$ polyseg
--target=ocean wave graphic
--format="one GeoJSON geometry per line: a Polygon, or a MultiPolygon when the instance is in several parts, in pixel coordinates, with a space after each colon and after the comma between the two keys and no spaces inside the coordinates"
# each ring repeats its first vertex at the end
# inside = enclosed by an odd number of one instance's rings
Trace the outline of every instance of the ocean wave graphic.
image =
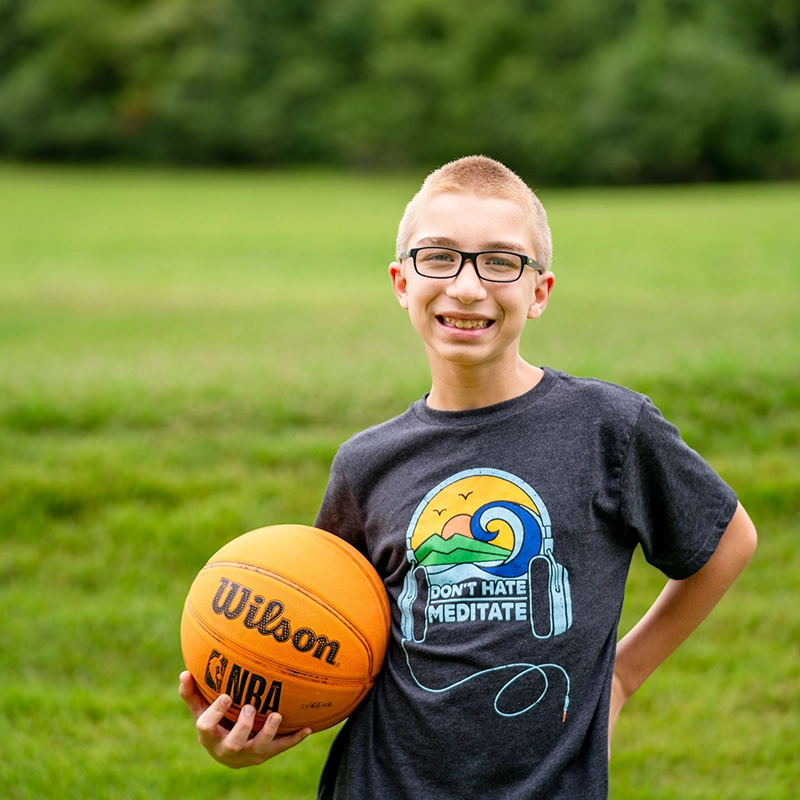
{"type": "Polygon", "coordinates": [[[541,521],[531,510],[519,504],[506,501],[494,501],[484,505],[475,512],[470,523],[470,531],[474,539],[485,542],[491,542],[498,536],[498,531],[491,529],[492,523],[500,521],[507,523],[512,530],[514,543],[511,553],[507,559],[499,564],[494,563],[482,565],[484,571],[499,577],[512,578],[526,575],[530,560],[541,553],[542,533],[541,521]]]}

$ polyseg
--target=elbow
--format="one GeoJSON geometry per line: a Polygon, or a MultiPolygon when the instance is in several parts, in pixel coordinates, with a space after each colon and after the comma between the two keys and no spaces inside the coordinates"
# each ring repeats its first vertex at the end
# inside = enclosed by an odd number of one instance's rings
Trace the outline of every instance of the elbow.
{"type": "Polygon", "coordinates": [[[725,535],[731,534],[733,549],[742,571],[752,558],[757,547],[758,535],[755,526],[743,506],[739,503],[725,535]]]}
{"type": "Polygon", "coordinates": [[[742,524],[745,529],[744,533],[745,545],[749,554],[748,560],[754,553],[757,547],[758,535],[755,526],[743,506],[739,503],[736,513],[743,517],[742,524]]]}

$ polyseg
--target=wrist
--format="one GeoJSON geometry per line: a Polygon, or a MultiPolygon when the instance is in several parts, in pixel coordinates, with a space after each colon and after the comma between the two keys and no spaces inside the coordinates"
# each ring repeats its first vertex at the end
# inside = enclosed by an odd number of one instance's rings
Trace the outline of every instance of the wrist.
{"type": "Polygon", "coordinates": [[[614,685],[614,689],[625,703],[639,689],[649,675],[649,671],[642,668],[638,669],[635,660],[626,647],[625,638],[618,643],[612,680],[614,685]]]}

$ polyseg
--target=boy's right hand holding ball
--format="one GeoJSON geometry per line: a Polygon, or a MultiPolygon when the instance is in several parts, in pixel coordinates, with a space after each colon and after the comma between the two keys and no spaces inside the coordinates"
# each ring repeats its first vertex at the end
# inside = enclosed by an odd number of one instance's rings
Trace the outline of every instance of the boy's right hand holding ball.
{"type": "Polygon", "coordinates": [[[232,700],[227,694],[220,695],[210,706],[198,690],[190,672],[184,671],[180,677],[179,693],[195,719],[199,741],[212,757],[220,763],[234,769],[257,765],[297,745],[311,733],[311,728],[304,728],[291,734],[276,736],[281,720],[280,715],[274,712],[270,714],[261,730],[250,739],[255,716],[254,709],[250,705],[243,707],[238,720],[230,731],[220,724],[232,700]]]}

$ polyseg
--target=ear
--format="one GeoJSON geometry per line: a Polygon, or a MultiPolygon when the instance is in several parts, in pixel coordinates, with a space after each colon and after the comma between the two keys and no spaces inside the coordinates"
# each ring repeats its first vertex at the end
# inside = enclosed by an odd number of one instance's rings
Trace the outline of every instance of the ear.
{"type": "Polygon", "coordinates": [[[394,293],[402,308],[408,310],[408,289],[407,282],[402,265],[397,262],[392,262],[388,269],[394,293]]]}
{"type": "Polygon", "coordinates": [[[539,278],[531,304],[528,309],[527,318],[532,319],[538,318],[544,311],[549,301],[555,282],[555,275],[547,269],[539,278]]]}

